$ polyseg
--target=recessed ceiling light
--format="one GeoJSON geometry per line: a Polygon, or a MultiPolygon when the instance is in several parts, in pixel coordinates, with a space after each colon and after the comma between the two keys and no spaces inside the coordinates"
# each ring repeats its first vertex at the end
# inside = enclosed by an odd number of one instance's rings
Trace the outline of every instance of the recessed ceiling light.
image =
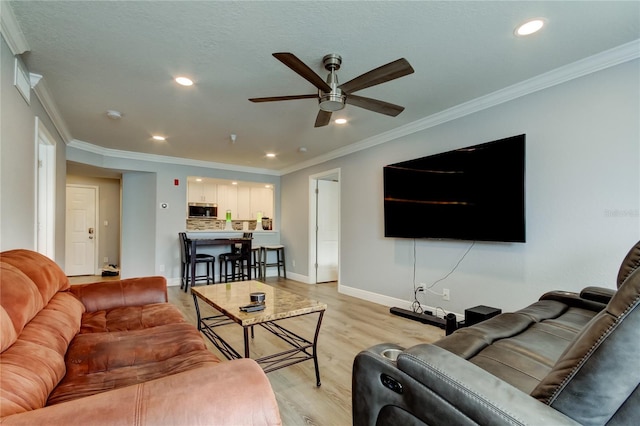
{"type": "Polygon", "coordinates": [[[545,20],[541,18],[534,18],[536,19],[531,19],[516,27],[514,32],[516,36],[526,36],[535,33],[541,29],[545,24],[545,20]]]}
{"type": "Polygon", "coordinates": [[[232,181],[232,185],[237,185],[238,183],[234,181],[233,183],[232,181]]]}
{"type": "Polygon", "coordinates": [[[117,120],[121,119],[123,115],[121,112],[114,110],[107,110],[106,113],[107,117],[113,120],[117,120]]]}
{"type": "Polygon", "coordinates": [[[186,77],[178,77],[174,80],[179,84],[185,86],[189,86],[193,85],[193,81],[190,79],[186,77]]]}
{"type": "Polygon", "coordinates": [[[337,124],[344,124],[348,121],[347,120],[343,118],[338,118],[340,119],[336,119],[335,122],[337,124]]]}
{"type": "Polygon", "coordinates": [[[267,153],[266,156],[270,158],[275,158],[276,156],[276,154],[272,153],[267,153]]]}
{"type": "Polygon", "coordinates": [[[165,137],[158,135],[153,135],[152,138],[157,141],[165,141],[166,139],[165,137]]]}
{"type": "Polygon", "coordinates": [[[197,181],[195,182],[202,182],[202,180],[203,179],[199,178],[194,179],[197,181]]]}

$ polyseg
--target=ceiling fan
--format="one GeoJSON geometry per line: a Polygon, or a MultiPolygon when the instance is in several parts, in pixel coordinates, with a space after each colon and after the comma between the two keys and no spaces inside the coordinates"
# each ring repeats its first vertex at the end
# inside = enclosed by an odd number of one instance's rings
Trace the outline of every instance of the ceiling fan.
{"type": "Polygon", "coordinates": [[[332,112],[341,110],[348,104],[390,116],[395,117],[403,111],[404,107],[379,100],[355,95],[353,93],[360,90],[405,76],[414,72],[414,70],[406,59],[402,58],[367,72],[343,84],[339,84],[336,71],[340,69],[342,59],[340,55],[330,54],[323,57],[324,68],[329,71],[326,82],[317,74],[292,53],[273,53],[273,56],[319,89],[317,94],[281,96],[272,97],[254,98],[248,100],[252,102],[266,102],[305,99],[318,99],[320,109],[316,118],[315,127],[327,126],[330,121],[332,112]]]}

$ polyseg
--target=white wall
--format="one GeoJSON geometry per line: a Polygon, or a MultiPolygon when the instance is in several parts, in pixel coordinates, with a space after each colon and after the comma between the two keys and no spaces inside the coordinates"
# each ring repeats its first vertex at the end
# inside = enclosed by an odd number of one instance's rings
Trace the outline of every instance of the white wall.
{"type": "Polygon", "coordinates": [[[0,199],[0,251],[18,248],[35,249],[36,194],[36,172],[35,167],[37,156],[35,140],[35,118],[37,117],[55,139],[56,145],[56,178],[55,189],[56,193],[55,252],[55,261],[60,265],[64,265],[65,197],[65,176],[66,172],[65,145],[33,91],[31,91],[30,104],[27,104],[21,95],[13,85],[14,71],[14,57],[3,37],[0,43],[0,199]]]}
{"type": "Polygon", "coordinates": [[[157,180],[155,173],[143,172],[127,172],[122,175],[122,234],[123,238],[121,272],[122,278],[139,277],[143,276],[156,275],[156,253],[157,249],[156,240],[157,236],[156,229],[157,218],[155,209],[157,180]]]}
{"type": "MultiPolygon", "coordinates": [[[[282,217],[284,222],[282,240],[296,257],[297,273],[307,274],[305,259],[299,259],[308,247],[308,217],[300,200],[308,199],[308,176],[328,169],[341,168],[341,206],[340,289],[344,292],[396,307],[414,299],[414,240],[384,238],[383,221],[382,171],[384,165],[523,133],[527,135],[526,169],[527,184],[527,240],[526,244],[476,243],[454,273],[433,290],[450,289],[451,299],[449,303],[434,295],[419,296],[422,304],[460,313],[466,308],[482,304],[512,310],[526,306],[546,291],[555,289],[578,290],[588,285],[613,287],[620,262],[630,247],[640,239],[640,154],[639,61],[635,60],[561,84],[435,127],[282,177],[282,217]]],[[[472,242],[415,240],[415,281],[430,284],[448,274],[472,242]]]]}

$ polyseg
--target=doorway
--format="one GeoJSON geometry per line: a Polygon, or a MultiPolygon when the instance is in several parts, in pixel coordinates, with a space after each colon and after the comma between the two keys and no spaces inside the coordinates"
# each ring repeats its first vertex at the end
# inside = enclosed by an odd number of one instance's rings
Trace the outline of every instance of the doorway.
{"type": "Polygon", "coordinates": [[[340,169],[335,169],[326,172],[310,176],[310,237],[309,260],[310,282],[315,283],[322,283],[339,281],[339,267],[340,203],[340,169]]]}
{"type": "Polygon", "coordinates": [[[96,225],[98,221],[98,187],[68,184],[66,188],[66,242],[65,271],[68,276],[90,275],[97,274],[97,256],[98,234],[96,225]]]}
{"type": "Polygon", "coordinates": [[[37,187],[36,192],[36,228],[35,232],[36,238],[35,245],[37,252],[55,260],[55,199],[56,177],[56,142],[37,116],[35,119],[35,140],[37,157],[35,166],[36,174],[36,183],[37,187]]]}

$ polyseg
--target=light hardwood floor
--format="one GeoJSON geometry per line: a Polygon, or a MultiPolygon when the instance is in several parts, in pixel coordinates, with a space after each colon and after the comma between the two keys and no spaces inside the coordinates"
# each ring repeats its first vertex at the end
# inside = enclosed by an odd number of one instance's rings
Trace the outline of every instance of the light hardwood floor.
{"type": "MultiPolygon", "coordinates": [[[[444,330],[390,314],[389,308],[338,293],[336,283],[311,285],[289,280],[268,277],[266,284],[280,286],[292,292],[326,303],[328,307],[323,319],[318,342],[319,367],[322,385],[316,388],[313,361],[308,361],[268,373],[268,377],[275,392],[284,426],[311,425],[348,425],[352,424],[351,403],[351,376],[354,357],[362,350],[379,343],[390,342],[406,347],[421,343],[432,342],[444,336],[444,330]]],[[[256,326],[255,337],[251,343],[251,355],[256,357],[284,349],[280,340],[256,326]]],[[[170,302],[177,306],[192,324],[196,324],[196,315],[192,296],[172,285],[168,290],[170,302]]],[[[317,318],[316,314],[283,320],[282,325],[306,337],[312,337],[317,318]]],[[[220,329],[220,334],[241,353],[243,345],[241,327],[233,324],[220,329]]],[[[208,346],[222,361],[226,359],[205,337],[208,346]]],[[[202,304],[203,315],[209,315],[214,312],[212,308],[202,304]]],[[[75,277],[71,283],[88,282],[75,277]]]]}

